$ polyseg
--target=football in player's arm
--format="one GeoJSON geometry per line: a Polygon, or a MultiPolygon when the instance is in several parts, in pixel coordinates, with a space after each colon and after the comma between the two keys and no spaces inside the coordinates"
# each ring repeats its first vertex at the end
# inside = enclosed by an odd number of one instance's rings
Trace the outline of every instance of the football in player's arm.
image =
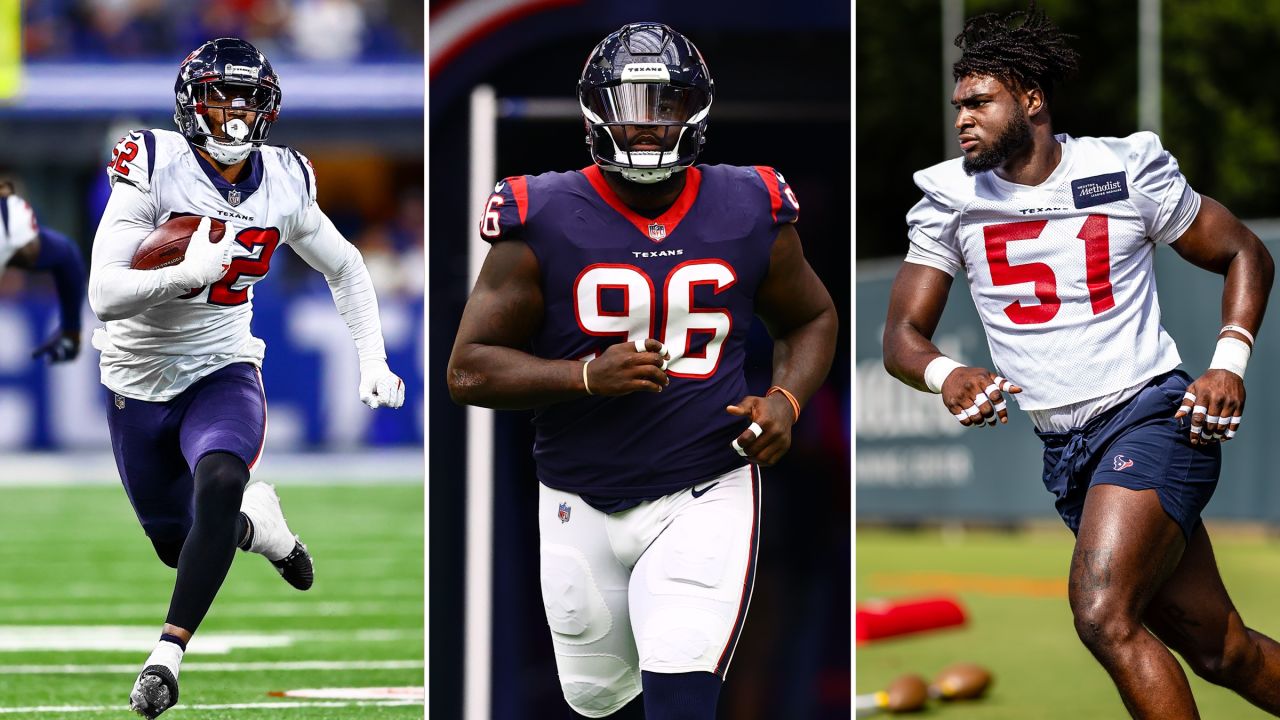
{"type": "Polygon", "coordinates": [[[335,304],[350,333],[360,360],[359,396],[369,407],[401,407],[405,385],[387,366],[375,291],[360,254],[338,231],[316,203],[316,181],[310,161],[290,148],[263,144],[280,108],[280,82],[266,58],[253,45],[233,37],[207,41],[181,62],[175,87],[175,118],[179,132],[157,129],[133,132],[121,139],[107,168],[113,187],[94,241],[89,288],[89,302],[105,326],[94,332],[94,346],[101,351],[101,379],[108,392],[107,419],[118,470],[133,508],[160,560],[178,571],[160,638],[129,692],[132,710],[154,719],[178,702],[178,676],[186,645],[203,620],[230,567],[236,548],[265,556],[288,584],[303,591],[313,586],[313,566],[308,548],[290,531],[273,487],[249,477],[264,447],[267,409],[260,371],[266,345],[251,333],[253,285],[268,273],[275,250],[284,242],[325,277],[335,304]],[[145,271],[131,266],[142,239],[164,223],[183,214],[201,217],[180,263],[145,271]],[[224,222],[224,235],[212,242],[210,217],[224,222]]]}
{"type": "Polygon", "coordinates": [[[32,351],[32,358],[44,358],[53,363],[71,361],[78,356],[81,340],[81,310],[85,296],[86,275],[82,256],[76,242],[55,230],[40,226],[30,205],[15,193],[12,182],[0,181],[0,268],[5,266],[30,271],[48,272],[52,277],[59,302],[59,327],[41,344],[32,351]]]}

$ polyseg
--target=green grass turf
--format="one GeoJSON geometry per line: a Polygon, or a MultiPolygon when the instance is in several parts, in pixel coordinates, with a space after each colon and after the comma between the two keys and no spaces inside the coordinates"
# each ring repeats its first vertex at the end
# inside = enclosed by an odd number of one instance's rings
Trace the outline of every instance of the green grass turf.
{"type": "MultiPolygon", "coordinates": [[[[969,623],[964,627],[871,643],[856,649],[856,691],[860,694],[878,691],[902,673],[919,673],[929,680],[945,666],[958,661],[978,662],[992,670],[996,679],[988,698],[969,703],[930,704],[923,716],[951,720],[1079,720],[1083,718],[1128,718],[1110,679],[1076,638],[1065,592],[1065,580],[1072,544],[1070,533],[1064,529],[1013,533],[861,530],[856,537],[857,600],[944,594],[956,595],[968,612],[969,623]]],[[[1209,526],[1225,583],[1248,626],[1280,638],[1280,610],[1273,599],[1280,591],[1280,541],[1209,526]]],[[[1233,720],[1270,717],[1234,694],[1187,673],[1204,720],[1233,720]]]]}
{"type": "MultiPolygon", "coordinates": [[[[299,688],[423,686],[423,490],[421,485],[343,486],[288,485],[277,488],[292,529],[308,544],[316,563],[316,585],[304,593],[287,586],[263,557],[240,552],[185,661],[187,665],[198,662],[409,661],[409,667],[392,669],[222,671],[183,669],[180,702],[165,718],[212,720],[422,719],[421,706],[284,709],[181,710],[186,705],[280,702],[266,693],[299,688]],[[200,638],[221,633],[295,633],[288,647],[237,648],[226,654],[199,653],[200,638]]],[[[175,572],[159,563],[135,519],[123,490],[119,486],[0,488],[0,626],[138,626],[160,634],[175,572]]],[[[128,692],[137,671],[84,674],[15,674],[0,667],[0,720],[55,717],[82,720],[137,717],[126,710],[128,692]],[[112,706],[119,709],[100,712],[5,713],[6,708],[49,706],[112,706]]],[[[0,652],[0,666],[121,664],[140,667],[147,651],[83,651],[70,644],[67,652],[0,652]]]]}

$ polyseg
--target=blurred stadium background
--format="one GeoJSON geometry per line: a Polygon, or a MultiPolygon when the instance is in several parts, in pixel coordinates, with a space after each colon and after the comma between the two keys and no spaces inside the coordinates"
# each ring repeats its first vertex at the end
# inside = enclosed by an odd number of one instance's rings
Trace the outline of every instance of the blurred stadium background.
{"type": "MultiPolygon", "coordinates": [[[[116,139],[132,128],[173,128],[173,83],[180,60],[207,38],[244,36],[267,54],[282,80],[284,109],[269,142],[290,145],[310,157],[318,173],[319,203],[364,256],[378,291],[390,363],[410,388],[402,411],[370,413],[356,396],[357,357],[323,279],[291,252],[278,253],[269,279],[255,287],[254,331],[268,346],[263,372],[270,410],[267,450],[255,476],[278,484],[294,528],[311,540],[320,573],[313,592],[293,598],[251,561],[237,561],[223,594],[244,598],[214,604],[210,635],[226,628],[331,633],[320,647],[300,642],[268,659],[349,660],[381,656],[394,670],[357,672],[339,667],[325,677],[294,671],[279,682],[242,684],[244,671],[205,682],[224,688],[220,702],[266,701],[265,692],[316,683],[422,685],[422,573],[424,204],[424,7],[398,0],[210,0],[200,3],[153,0],[30,0],[3,3],[4,50],[21,48],[16,92],[0,101],[0,177],[14,180],[44,226],[63,231],[78,243],[86,260],[108,190],[104,168],[116,139]],[[263,597],[280,604],[252,604],[260,580],[263,597]]],[[[28,355],[57,322],[56,300],[48,277],[9,270],[0,279],[0,544],[6,548],[4,604],[0,617],[0,695],[0,712],[61,697],[54,689],[81,676],[51,676],[34,698],[9,672],[20,672],[7,642],[27,624],[125,622],[151,641],[166,606],[171,573],[156,561],[121,492],[110,450],[96,355],[88,340],[98,323],[86,305],[81,357],[72,364],[49,368],[28,355]],[[70,547],[24,544],[35,522],[78,526],[70,547]],[[79,597],[103,599],[97,612],[29,610],[79,597]],[[60,585],[75,577],[101,576],[103,557],[113,564],[101,584],[60,585]],[[132,578],[129,587],[112,587],[112,578],[132,578]],[[101,553],[78,553],[85,546],[102,548],[101,553]],[[148,590],[121,598],[136,586],[148,590]]],[[[118,705],[131,674],[117,672],[103,696],[76,697],[87,705],[118,705]]],[[[362,710],[298,710],[295,717],[363,717],[362,710]]],[[[378,717],[421,717],[421,708],[403,707],[378,717]]],[[[89,662],[88,655],[65,655],[40,662],[89,662]]],[[[264,659],[258,651],[219,658],[231,661],[264,659]]],[[[132,665],[146,646],[111,660],[132,665]]],[[[280,717],[281,711],[244,709],[253,717],[280,717]]]]}
{"type": "MultiPolygon", "coordinates": [[[[1008,427],[967,434],[933,396],[914,391],[885,373],[881,362],[881,340],[890,284],[907,247],[904,216],[919,196],[910,173],[958,154],[950,102],[953,39],[965,18],[980,12],[1024,9],[1027,3],[1004,0],[907,0],[899,3],[857,4],[857,179],[856,456],[858,600],[953,591],[970,606],[972,625],[958,633],[867,645],[857,650],[857,691],[871,693],[900,672],[932,673],[954,660],[987,660],[999,678],[990,705],[947,715],[990,718],[1060,718],[1124,713],[1112,686],[1074,636],[1064,588],[1072,541],[1041,482],[1040,446],[1026,414],[1013,409],[1008,427]],[[977,527],[1000,527],[997,534],[971,531],[977,527]]],[[[1274,190],[1280,169],[1280,94],[1256,91],[1255,80],[1280,68],[1272,49],[1280,39],[1280,3],[1221,3],[1210,0],[1137,0],[1130,2],[1042,0],[1036,4],[1070,34],[1082,56],[1080,74],[1057,93],[1054,130],[1075,135],[1124,136],[1141,129],[1157,130],[1195,189],[1226,204],[1280,255],[1280,224],[1274,190]]],[[[1222,481],[1205,515],[1228,588],[1247,623],[1270,635],[1280,631],[1280,618],[1267,598],[1280,591],[1279,491],[1274,488],[1275,447],[1269,444],[1280,419],[1280,381],[1266,371],[1280,350],[1274,319],[1262,327],[1249,376],[1248,419],[1239,438],[1226,446],[1222,481]]],[[[1163,319],[1193,377],[1207,366],[1220,320],[1221,280],[1162,249],[1156,255],[1163,319]]],[[[963,278],[955,282],[935,343],[961,361],[990,366],[985,338],[963,278]]],[[[1203,717],[1255,717],[1261,714],[1230,693],[1195,681],[1203,717]]]]}
{"type": "MultiPolygon", "coordinates": [[[[630,21],[658,20],[689,36],[705,56],[717,85],[708,141],[699,162],[773,165],[785,174],[803,206],[799,229],[808,257],[841,308],[849,307],[850,8],[845,2],[785,3],[774,0],[691,2],[648,0],[622,5],[601,0],[502,0],[493,2],[431,2],[429,15],[431,304],[429,381],[431,385],[430,662],[429,694],[432,717],[554,720],[575,717],[561,697],[539,589],[530,413],[469,413],[451,403],[444,385],[446,363],[474,271],[468,264],[469,247],[483,252],[476,230],[483,200],[496,181],[504,176],[581,168],[590,163],[573,92],[586,54],[603,36],[630,21]],[[470,161],[478,134],[496,136],[496,159],[485,169],[470,161]],[[476,442],[491,429],[492,451],[476,452],[476,442]],[[492,88],[476,96],[490,111],[472,111],[476,86],[492,88]]],[[[834,372],[798,422],[790,455],[766,477],[759,568],[749,619],[722,695],[721,718],[846,718],[850,710],[849,327],[844,317],[834,372]]],[[[759,392],[769,386],[769,337],[757,323],[748,361],[748,382],[759,392]]],[[[640,718],[638,701],[614,717],[640,718]]]]}

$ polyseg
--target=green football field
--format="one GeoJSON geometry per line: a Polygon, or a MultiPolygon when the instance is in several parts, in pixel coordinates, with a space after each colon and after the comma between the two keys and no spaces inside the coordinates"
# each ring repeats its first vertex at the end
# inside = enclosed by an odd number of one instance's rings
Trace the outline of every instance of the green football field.
{"type": "MultiPolygon", "coordinates": [[[[207,618],[190,645],[180,675],[180,703],[161,717],[179,720],[299,720],[423,718],[423,490],[421,485],[289,485],[277,487],[291,528],[307,543],[315,559],[316,583],[310,591],[298,592],[284,583],[264,558],[240,552],[207,618]],[[306,689],[324,691],[325,699],[271,695],[306,689]],[[373,698],[352,698],[352,689],[360,689],[373,698]]],[[[0,718],[59,718],[91,720],[138,717],[126,709],[128,692],[163,623],[175,572],[157,561],[119,486],[0,487],[0,718]]]]}
{"type": "MultiPolygon", "coordinates": [[[[967,703],[930,704],[923,716],[959,720],[1077,720],[1128,717],[1108,677],[1075,636],[1067,600],[1065,579],[1071,550],[1071,535],[1066,529],[1014,533],[862,530],[857,533],[857,600],[947,594],[958,598],[969,614],[967,626],[873,643],[856,649],[856,691],[861,694],[883,689],[896,676],[916,672],[929,680],[946,665],[960,661],[978,662],[992,670],[996,679],[987,698],[967,703]]],[[[1280,636],[1280,540],[1209,525],[1220,569],[1246,624],[1274,637],[1280,636]]],[[[1233,720],[1270,717],[1230,692],[1201,680],[1188,672],[1201,715],[1206,720],[1233,720]]]]}

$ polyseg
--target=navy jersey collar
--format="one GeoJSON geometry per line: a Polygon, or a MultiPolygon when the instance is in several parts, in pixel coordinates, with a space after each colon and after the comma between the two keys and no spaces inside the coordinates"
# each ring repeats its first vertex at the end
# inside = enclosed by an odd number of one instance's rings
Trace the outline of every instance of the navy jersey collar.
{"type": "Polygon", "coordinates": [[[198,165],[204,172],[214,187],[230,206],[238,206],[248,199],[259,187],[263,176],[263,164],[260,150],[251,151],[248,160],[250,171],[246,178],[237,183],[230,183],[219,173],[215,167],[198,152],[196,146],[188,140],[188,146],[198,165]]]}

